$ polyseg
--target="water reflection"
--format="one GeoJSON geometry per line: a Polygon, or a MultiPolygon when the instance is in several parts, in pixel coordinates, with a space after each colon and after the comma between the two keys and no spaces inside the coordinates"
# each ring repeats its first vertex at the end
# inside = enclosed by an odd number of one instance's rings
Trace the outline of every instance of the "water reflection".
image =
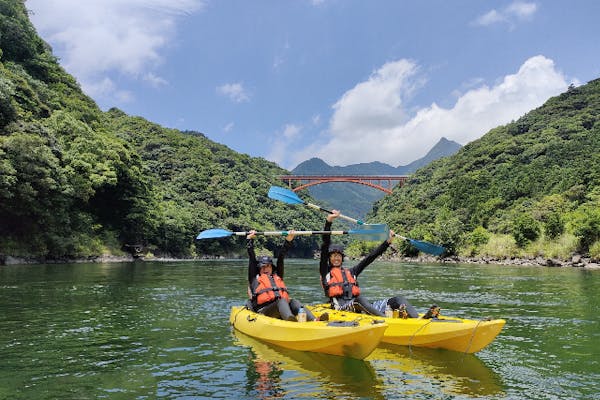
{"type": "Polygon", "coordinates": [[[383,384],[370,364],[362,360],[309,352],[295,351],[264,343],[237,331],[233,331],[236,343],[250,348],[247,366],[247,395],[263,399],[272,399],[290,396],[314,398],[321,397],[326,393],[328,397],[384,399],[385,397],[381,391],[383,384]]]}
{"type": "MultiPolygon", "coordinates": [[[[249,339],[251,345],[233,336],[227,319],[231,306],[239,304],[246,290],[244,282],[247,267],[244,261],[210,261],[194,263],[80,264],[37,266],[0,266],[0,399],[108,398],[113,399],[307,398],[374,399],[599,399],[600,388],[600,271],[583,271],[572,268],[558,268],[380,263],[365,271],[369,292],[389,297],[402,288],[421,310],[436,302],[450,315],[479,319],[487,316],[504,317],[508,323],[493,343],[477,355],[399,346],[380,347],[364,361],[284,350],[249,339]]],[[[300,299],[308,303],[322,302],[322,291],[314,286],[315,260],[291,260],[294,270],[286,280],[300,299]]]]}
{"type": "Polygon", "coordinates": [[[283,398],[285,395],[285,391],[281,385],[281,376],[283,372],[279,366],[278,362],[265,360],[257,357],[251,357],[250,363],[252,363],[247,370],[247,376],[248,382],[246,390],[248,394],[252,394],[261,399],[268,399],[283,398]]]}
{"type": "Polygon", "coordinates": [[[425,386],[423,382],[428,381],[437,386],[444,392],[450,394],[459,394],[473,396],[486,396],[502,394],[502,384],[499,376],[475,355],[439,349],[415,348],[385,344],[381,344],[367,359],[378,370],[384,371],[388,374],[395,370],[408,382],[415,386],[425,386]]]}
{"type": "Polygon", "coordinates": [[[475,355],[437,349],[415,348],[410,349],[404,346],[380,345],[365,361],[314,353],[294,351],[263,343],[239,332],[233,331],[234,340],[236,344],[248,347],[246,396],[264,399],[303,396],[321,399],[326,392],[332,397],[381,399],[409,396],[438,396],[442,393],[449,396],[500,396],[504,394],[500,377],[475,355]]]}

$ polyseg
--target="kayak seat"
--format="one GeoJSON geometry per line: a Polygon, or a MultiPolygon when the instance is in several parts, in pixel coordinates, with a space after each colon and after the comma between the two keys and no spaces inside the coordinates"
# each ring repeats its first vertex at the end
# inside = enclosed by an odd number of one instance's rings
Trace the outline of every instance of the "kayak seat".
{"type": "Polygon", "coordinates": [[[331,321],[326,325],[328,326],[337,327],[341,327],[358,326],[359,324],[358,322],[354,321],[331,321]]]}

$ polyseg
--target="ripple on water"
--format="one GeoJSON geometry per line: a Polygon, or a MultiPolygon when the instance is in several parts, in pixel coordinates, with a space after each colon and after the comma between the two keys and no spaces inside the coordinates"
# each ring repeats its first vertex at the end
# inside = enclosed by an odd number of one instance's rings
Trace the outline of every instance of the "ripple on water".
{"type": "MultiPolygon", "coordinates": [[[[294,355],[277,350],[274,359],[262,359],[256,347],[239,345],[228,322],[230,307],[245,302],[245,265],[244,261],[191,263],[85,266],[19,267],[19,277],[1,275],[0,310],[2,369],[0,380],[0,398],[9,387],[10,398],[166,398],[235,398],[254,399],[259,397],[373,399],[405,398],[450,399],[482,398],[489,399],[599,399],[600,332],[597,308],[599,276],[562,269],[421,265],[376,263],[361,275],[361,285],[369,299],[402,292],[421,310],[433,302],[442,303],[443,313],[476,319],[489,314],[507,319],[507,324],[493,343],[475,355],[456,354],[463,360],[452,359],[445,351],[423,351],[398,347],[358,363],[332,356],[315,357],[302,353],[294,355]],[[224,266],[239,275],[242,283],[233,288],[231,276],[222,274],[224,266]],[[273,369],[264,376],[264,368],[273,369]]],[[[306,302],[322,300],[322,291],[315,277],[315,260],[295,260],[286,280],[298,298],[306,302]]],[[[262,355],[266,357],[275,347],[267,346],[262,355]]]]}

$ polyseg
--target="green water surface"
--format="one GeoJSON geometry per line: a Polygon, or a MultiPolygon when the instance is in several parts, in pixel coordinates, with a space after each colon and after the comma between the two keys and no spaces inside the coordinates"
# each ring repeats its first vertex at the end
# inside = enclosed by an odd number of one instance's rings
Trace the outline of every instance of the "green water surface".
{"type": "MultiPolygon", "coordinates": [[[[228,324],[229,309],[246,301],[246,263],[243,259],[196,262],[32,265],[28,266],[0,266],[0,399],[137,399],[282,398],[391,399],[402,398],[429,399],[600,399],[600,272],[564,268],[421,264],[375,262],[359,277],[363,293],[372,301],[402,292],[421,312],[434,303],[441,305],[443,314],[476,319],[490,316],[507,320],[505,328],[492,344],[474,356],[448,351],[382,345],[364,361],[332,356],[291,351],[270,346],[233,331],[228,324]]],[[[306,303],[323,302],[315,260],[288,260],[285,279],[294,297],[306,303]]]]}

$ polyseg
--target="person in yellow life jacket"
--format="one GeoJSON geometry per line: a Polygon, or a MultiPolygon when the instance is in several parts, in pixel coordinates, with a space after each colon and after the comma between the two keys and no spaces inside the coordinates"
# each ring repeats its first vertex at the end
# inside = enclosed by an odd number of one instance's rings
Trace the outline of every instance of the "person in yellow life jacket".
{"type": "MultiPolygon", "coordinates": [[[[404,310],[409,318],[418,318],[418,311],[401,295],[386,299],[377,301],[372,304],[361,293],[357,278],[362,271],[377,258],[385,252],[391,243],[395,233],[390,230],[389,238],[382,243],[351,269],[343,266],[344,250],[341,245],[331,244],[331,235],[327,234],[322,235],[323,240],[321,248],[320,267],[321,283],[326,295],[329,299],[333,309],[340,310],[346,310],[354,312],[364,312],[372,315],[385,316],[385,311],[387,304],[394,310],[404,310]]],[[[333,221],[340,214],[338,210],[333,210],[327,217],[324,230],[330,232],[333,221]]]]}
{"type": "MultiPolygon", "coordinates": [[[[283,279],[284,271],[284,259],[289,249],[294,238],[294,231],[290,231],[286,238],[277,258],[277,263],[274,268],[272,257],[264,255],[257,258],[254,249],[254,239],[256,232],[252,229],[247,236],[247,248],[249,260],[248,275],[250,301],[250,305],[253,311],[261,313],[271,317],[292,321],[297,321],[296,316],[299,310],[303,305],[298,300],[292,299],[285,284],[283,279]]],[[[315,316],[305,307],[306,316],[308,321],[316,320],[315,316]]]]}

